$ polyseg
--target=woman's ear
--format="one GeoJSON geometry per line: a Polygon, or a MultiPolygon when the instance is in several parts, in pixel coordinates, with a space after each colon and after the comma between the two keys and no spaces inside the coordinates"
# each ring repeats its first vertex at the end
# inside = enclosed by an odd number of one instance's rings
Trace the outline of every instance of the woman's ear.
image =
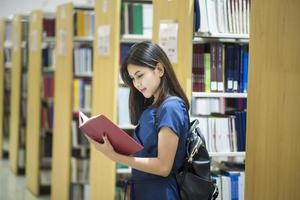
{"type": "Polygon", "coordinates": [[[160,77],[162,77],[164,74],[164,68],[162,64],[161,63],[157,63],[156,68],[158,71],[160,77]]]}

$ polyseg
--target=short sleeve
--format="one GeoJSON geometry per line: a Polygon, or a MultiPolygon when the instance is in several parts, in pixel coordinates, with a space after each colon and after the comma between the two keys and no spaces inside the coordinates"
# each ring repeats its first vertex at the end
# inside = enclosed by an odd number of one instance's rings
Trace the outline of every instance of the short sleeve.
{"type": "Polygon", "coordinates": [[[185,127],[185,121],[188,120],[187,117],[187,112],[184,104],[182,103],[178,100],[174,99],[166,102],[162,105],[161,106],[159,113],[156,113],[160,116],[158,116],[158,120],[157,127],[159,131],[162,127],[166,127],[170,128],[179,138],[185,127]]]}

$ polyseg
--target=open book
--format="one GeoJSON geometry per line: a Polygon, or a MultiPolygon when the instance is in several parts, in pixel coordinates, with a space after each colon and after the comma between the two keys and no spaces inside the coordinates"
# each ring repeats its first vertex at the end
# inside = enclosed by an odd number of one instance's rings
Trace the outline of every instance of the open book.
{"type": "Polygon", "coordinates": [[[99,115],[88,118],[84,113],[80,112],[79,113],[79,128],[87,135],[92,139],[100,143],[103,141],[102,136],[105,134],[108,138],[113,147],[116,152],[126,155],[130,155],[135,153],[144,148],[125,132],[121,129],[115,124],[106,117],[103,115],[99,115]]]}

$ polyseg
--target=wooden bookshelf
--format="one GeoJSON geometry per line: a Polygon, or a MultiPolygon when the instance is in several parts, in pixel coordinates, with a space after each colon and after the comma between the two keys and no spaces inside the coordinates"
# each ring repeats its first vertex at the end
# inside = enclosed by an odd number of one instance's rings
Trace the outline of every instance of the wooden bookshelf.
{"type": "Polygon", "coordinates": [[[192,50],[193,30],[194,0],[184,0],[186,1],[175,0],[169,1],[153,0],[153,41],[159,44],[159,28],[161,22],[169,22],[178,23],[177,46],[177,52],[178,62],[173,64],[174,69],[177,76],[181,85],[187,96],[190,100],[192,90],[191,88],[192,84],[191,80],[192,74],[191,68],[192,64],[192,50]]]}
{"type": "Polygon", "coordinates": [[[4,76],[5,72],[4,59],[4,44],[5,26],[5,20],[4,18],[0,18],[0,160],[4,159],[3,158],[3,137],[4,139],[3,126],[4,106],[4,76]]]}
{"type": "Polygon", "coordinates": [[[24,173],[24,167],[19,168],[19,161],[20,157],[19,153],[20,145],[19,141],[21,136],[24,137],[20,132],[21,128],[20,125],[21,121],[20,117],[21,109],[21,99],[22,95],[27,95],[21,93],[21,79],[23,67],[22,52],[22,43],[26,45],[26,41],[22,41],[22,31],[23,33],[22,24],[22,20],[26,20],[23,16],[19,15],[14,15],[12,23],[12,59],[11,82],[11,103],[10,108],[11,112],[10,119],[10,140],[9,138],[10,167],[13,173],[16,174],[20,173],[24,173]]]}
{"type": "MultiPolygon", "coordinates": [[[[98,31],[96,31],[94,44],[94,61],[93,92],[92,106],[93,110],[92,114],[104,114],[113,121],[117,123],[117,98],[119,66],[120,40],[120,21],[121,1],[112,1],[98,0],[95,2],[96,20],[96,30],[100,27],[107,25],[110,27],[109,54],[108,56],[100,55],[98,47],[98,31]]],[[[115,163],[106,158],[106,157],[92,148],[91,154],[90,183],[91,187],[90,190],[90,199],[114,199],[115,190],[116,170],[115,163]]]]}
{"type": "Polygon", "coordinates": [[[299,170],[300,159],[299,154],[300,150],[299,145],[300,136],[299,132],[300,128],[299,117],[300,109],[299,105],[300,99],[299,81],[300,77],[299,64],[300,38],[298,37],[300,30],[300,15],[299,11],[300,5],[298,1],[289,0],[285,2],[283,7],[282,1],[272,1],[272,4],[266,0],[260,1],[251,1],[251,31],[250,35],[251,39],[250,45],[249,62],[251,66],[249,69],[248,110],[247,128],[247,143],[246,150],[247,154],[246,169],[245,198],[258,200],[271,199],[277,200],[284,199],[300,199],[300,192],[298,187],[300,175],[299,170]]]}
{"type": "Polygon", "coordinates": [[[56,62],[55,81],[54,97],[55,109],[60,111],[54,113],[53,143],[52,168],[52,178],[51,199],[55,200],[60,199],[65,200],[69,199],[71,166],[70,167],[71,147],[71,132],[72,110],[72,103],[73,75],[73,3],[69,3],[58,6],[56,10],[56,45],[55,58],[56,62]]]}
{"type": "MultiPolygon", "coordinates": [[[[56,34],[55,57],[55,71],[54,106],[55,110],[54,115],[53,141],[52,168],[52,176],[51,199],[68,199],[72,198],[73,184],[82,185],[80,186],[88,184],[88,181],[79,180],[74,183],[72,179],[72,174],[73,158],[72,153],[74,149],[72,136],[74,116],[80,109],[84,112],[88,113],[92,112],[91,108],[77,108],[74,110],[75,101],[74,84],[75,86],[74,79],[87,79],[92,82],[93,75],[90,73],[81,72],[77,73],[75,68],[76,64],[74,53],[74,50],[81,45],[92,45],[93,39],[93,35],[77,37],[74,33],[74,12],[79,10],[92,11],[92,7],[88,6],[74,6],[71,2],[57,7],[56,14],[56,34]]],[[[76,147],[79,151],[88,149],[90,147],[78,148],[76,147]]]]}
{"type": "Polygon", "coordinates": [[[42,59],[43,43],[46,43],[48,47],[48,41],[43,41],[43,26],[44,14],[41,10],[31,11],[30,17],[29,38],[29,54],[28,77],[28,96],[27,107],[30,111],[27,115],[27,127],[26,152],[26,186],[33,194],[37,196],[44,193],[49,193],[50,186],[42,186],[41,179],[41,175],[42,171],[41,167],[42,147],[42,129],[41,125],[42,121],[41,111],[42,101],[41,102],[42,96],[43,81],[42,70],[42,59]]]}
{"type": "Polygon", "coordinates": [[[29,54],[28,77],[28,97],[27,106],[30,111],[27,115],[27,133],[26,164],[27,173],[26,174],[26,184],[29,190],[35,195],[39,195],[39,175],[40,139],[40,122],[41,118],[40,113],[40,105],[41,107],[40,98],[41,93],[40,90],[41,85],[37,83],[41,83],[41,53],[42,31],[42,24],[43,16],[42,11],[34,11],[30,13],[29,45],[29,54]]]}

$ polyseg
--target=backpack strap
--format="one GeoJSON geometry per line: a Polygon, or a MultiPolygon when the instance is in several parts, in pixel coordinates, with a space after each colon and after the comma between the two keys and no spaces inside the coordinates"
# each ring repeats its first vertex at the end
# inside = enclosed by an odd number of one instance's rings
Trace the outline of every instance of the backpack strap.
{"type": "MultiPolygon", "coordinates": [[[[167,97],[157,109],[157,111],[155,115],[155,119],[154,124],[157,131],[158,131],[158,124],[159,118],[161,111],[162,106],[167,102],[171,100],[172,100],[176,99],[185,104],[185,103],[182,99],[177,96],[170,96],[168,97],[167,97]]],[[[189,125],[190,123],[189,113],[188,115],[189,125]]]]}
{"type": "MultiPolygon", "coordinates": [[[[185,104],[185,102],[180,98],[176,96],[170,96],[166,98],[158,108],[156,113],[155,116],[155,122],[154,122],[156,130],[158,131],[158,124],[159,118],[161,111],[161,107],[167,102],[171,100],[172,100],[176,99],[185,104]]],[[[176,177],[178,173],[178,170],[174,168],[174,165],[171,171],[172,172],[173,172],[176,177]]],[[[190,129],[190,120],[188,111],[186,109],[188,118],[189,131],[190,129]]]]}

